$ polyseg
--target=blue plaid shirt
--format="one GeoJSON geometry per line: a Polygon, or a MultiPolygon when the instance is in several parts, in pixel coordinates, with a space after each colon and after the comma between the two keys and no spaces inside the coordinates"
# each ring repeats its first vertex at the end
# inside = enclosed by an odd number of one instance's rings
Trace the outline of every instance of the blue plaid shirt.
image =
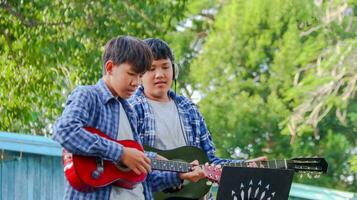
{"type": "MultiPolygon", "coordinates": [[[[87,86],[80,86],[75,89],[69,97],[61,117],[57,121],[54,127],[54,132],[53,139],[60,143],[67,151],[76,154],[101,157],[114,162],[120,160],[123,152],[123,147],[118,143],[101,138],[100,136],[88,133],[83,127],[87,126],[95,128],[105,133],[111,138],[116,139],[118,134],[120,103],[121,103],[126,113],[134,134],[133,136],[136,141],[140,139],[137,134],[136,130],[137,124],[137,117],[128,102],[125,100],[114,97],[102,79],[95,85],[87,86]]],[[[147,180],[143,183],[145,199],[149,200],[153,199],[152,193],[152,189],[178,185],[180,181],[176,173],[168,172],[162,172],[154,171],[148,175],[147,180]]],[[[109,200],[112,186],[109,186],[98,189],[94,192],[83,193],[78,191],[71,187],[66,180],[66,186],[65,199],[81,199],[96,200],[98,199],[109,200]]],[[[157,154],[151,153],[147,153],[148,157],[153,157],[157,154]]]]}
{"type": "MultiPolygon", "coordinates": [[[[221,164],[237,162],[241,162],[241,160],[235,160],[223,159],[216,157],[215,153],[216,151],[209,131],[206,125],[204,118],[198,110],[197,106],[190,100],[185,97],[178,95],[172,91],[169,91],[168,94],[170,98],[174,101],[177,106],[179,114],[183,124],[184,133],[189,146],[195,146],[204,150],[208,157],[210,163],[217,164],[221,164]]],[[[144,90],[143,86],[140,86],[135,93],[128,101],[134,108],[138,116],[138,131],[141,141],[145,144],[154,147],[156,139],[156,125],[153,111],[144,94],[144,90]]],[[[212,194],[210,194],[208,199],[213,199],[212,194]]],[[[162,190],[168,188],[168,187],[160,189],[162,190]]],[[[157,191],[156,189],[153,191],[157,191]]]]}
{"type": "MultiPolygon", "coordinates": [[[[242,162],[239,160],[235,160],[223,159],[216,157],[215,153],[216,151],[209,131],[207,127],[204,119],[197,107],[192,101],[185,97],[178,95],[172,91],[169,91],[168,94],[171,99],[176,103],[180,117],[182,121],[183,125],[183,131],[186,137],[189,146],[195,146],[203,149],[206,153],[210,162],[214,164],[222,164],[236,162],[242,162]]],[[[143,86],[140,86],[132,97],[128,101],[134,108],[138,116],[138,131],[141,141],[145,144],[153,147],[156,140],[156,136],[155,132],[156,128],[156,122],[155,124],[154,114],[150,105],[144,94],[144,90],[143,86]]]]}

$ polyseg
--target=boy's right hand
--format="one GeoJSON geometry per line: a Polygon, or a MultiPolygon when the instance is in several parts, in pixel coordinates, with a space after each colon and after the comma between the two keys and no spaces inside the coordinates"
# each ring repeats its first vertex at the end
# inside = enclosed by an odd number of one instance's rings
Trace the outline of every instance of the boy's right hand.
{"type": "Polygon", "coordinates": [[[151,172],[151,160],[144,154],[145,153],[134,148],[127,147],[123,147],[123,154],[120,161],[121,162],[136,173],[138,175],[140,175],[142,173],[147,173],[151,172]]]}

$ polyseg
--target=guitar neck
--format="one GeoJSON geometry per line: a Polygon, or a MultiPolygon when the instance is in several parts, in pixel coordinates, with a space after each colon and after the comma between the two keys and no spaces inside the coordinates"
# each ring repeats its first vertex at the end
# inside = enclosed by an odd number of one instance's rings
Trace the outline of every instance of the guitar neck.
{"type": "Polygon", "coordinates": [[[183,173],[191,171],[191,166],[193,166],[189,163],[179,161],[169,160],[165,160],[151,159],[151,165],[152,169],[160,170],[165,171],[181,172],[183,173]]]}
{"type": "MultiPolygon", "coordinates": [[[[289,161],[284,159],[285,160],[278,160],[260,161],[255,161],[255,162],[259,168],[263,168],[278,169],[287,169],[289,168],[288,163],[289,165],[289,161]]],[[[242,167],[248,167],[249,163],[250,162],[238,162],[240,163],[236,163],[222,164],[225,166],[242,167]]]]}
{"type": "MultiPolygon", "coordinates": [[[[151,159],[151,165],[152,169],[166,171],[180,172],[184,173],[186,172],[190,172],[191,170],[192,165],[189,163],[179,161],[169,160],[165,160],[151,159]]],[[[255,162],[258,166],[260,168],[282,169],[288,169],[288,160],[271,160],[267,161],[261,161],[255,162]]],[[[243,167],[248,167],[249,163],[250,162],[241,162],[237,163],[233,163],[223,164],[224,166],[243,167]]]]}
{"type": "MultiPolygon", "coordinates": [[[[327,169],[327,164],[325,160],[320,158],[294,158],[296,159],[288,160],[285,159],[283,160],[256,161],[255,162],[258,168],[282,169],[290,169],[296,172],[306,171],[311,172],[317,172],[326,173],[327,169]]],[[[151,159],[151,165],[152,169],[167,171],[179,172],[183,173],[192,171],[192,164],[186,162],[171,160],[165,160],[151,159]]],[[[231,163],[223,164],[223,166],[242,167],[250,167],[248,164],[252,162],[241,162],[237,163],[231,163]]],[[[205,167],[202,164],[201,167],[205,167]]]]}

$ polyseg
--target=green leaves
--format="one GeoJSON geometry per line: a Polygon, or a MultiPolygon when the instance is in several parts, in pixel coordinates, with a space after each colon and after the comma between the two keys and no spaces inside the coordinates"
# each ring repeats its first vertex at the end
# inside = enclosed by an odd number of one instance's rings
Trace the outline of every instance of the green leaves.
{"type": "Polygon", "coordinates": [[[0,6],[0,63],[1,68],[0,95],[1,104],[0,125],[0,131],[20,132],[45,135],[51,133],[51,125],[59,115],[68,93],[78,84],[94,84],[101,76],[101,57],[105,43],[110,39],[119,35],[131,35],[139,37],[161,37],[175,28],[176,24],[181,20],[186,9],[186,1],[87,1],[83,2],[63,1],[1,1],[0,6]]]}
{"type": "Polygon", "coordinates": [[[356,144],[355,129],[353,124],[356,103],[354,94],[356,90],[356,62],[352,61],[356,54],[356,32],[355,16],[348,15],[349,9],[354,7],[355,2],[347,7],[343,2],[333,1],[325,2],[321,5],[316,5],[314,1],[283,1],[279,0],[267,1],[260,0],[246,1],[228,1],[217,14],[213,30],[208,37],[197,59],[191,65],[192,76],[203,99],[198,103],[210,127],[221,155],[230,156],[238,149],[252,157],[264,154],[271,158],[306,156],[317,155],[324,156],[334,164],[340,163],[328,177],[320,182],[316,181],[310,183],[346,189],[352,185],[338,175],[346,177],[351,171],[347,161],[351,158],[356,144]],[[352,19],[350,25],[344,22],[352,19]],[[334,150],[337,146],[342,150],[334,150]],[[331,180],[337,184],[330,184],[331,180]],[[335,159],[336,156],[342,159],[335,159]]]}

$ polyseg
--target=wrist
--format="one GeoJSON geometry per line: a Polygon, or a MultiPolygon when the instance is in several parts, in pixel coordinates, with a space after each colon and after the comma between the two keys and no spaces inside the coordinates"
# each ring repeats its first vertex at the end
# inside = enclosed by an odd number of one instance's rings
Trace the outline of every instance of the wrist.
{"type": "Polygon", "coordinates": [[[183,173],[177,173],[177,180],[179,180],[181,186],[183,184],[184,180],[183,176],[182,178],[183,173]]]}

